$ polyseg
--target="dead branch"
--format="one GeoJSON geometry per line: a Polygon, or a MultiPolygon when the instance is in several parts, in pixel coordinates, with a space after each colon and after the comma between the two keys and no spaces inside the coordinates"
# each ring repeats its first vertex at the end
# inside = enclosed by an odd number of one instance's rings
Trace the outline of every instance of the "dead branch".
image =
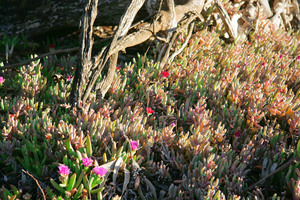
{"type": "Polygon", "coordinates": [[[231,40],[232,40],[236,39],[238,35],[237,34],[237,29],[234,29],[233,24],[232,26],[231,20],[228,14],[221,1],[219,0],[215,0],[215,4],[222,20],[226,29],[226,30],[229,35],[231,40]]]}
{"type": "MultiPolygon", "coordinates": [[[[130,34],[120,39],[112,51],[111,54],[118,52],[125,49],[129,47],[135,46],[144,42],[154,35],[158,33],[159,32],[165,32],[169,31],[169,25],[168,23],[171,19],[171,14],[167,11],[161,11],[158,13],[159,17],[160,15],[159,20],[155,21],[152,23],[147,23],[138,31],[130,34]],[[152,31],[155,30],[154,32],[152,31]]],[[[177,23],[183,19],[186,15],[186,14],[191,12],[200,13],[202,9],[204,1],[201,1],[195,0],[195,2],[193,1],[185,5],[180,5],[176,6],[175,10],[176,12],[176,19],[177,23]]],[[[174,31],[176,30],[171,30],[174,31]]]]}
{"type": "Polygon", "coordinates": [[[89,0],[85,7],[84,13],[80,23],[82,29],[80,37],[81,38],[80,51],[80,55],[78,65],[76,68],[75,76],[74,76],[72,89],[70,97],[71,99],[72,107],[75,103],[75,95],[76,89],[77,91],[77,96],[78,100],[80,101],[82,96],[83,90],[83,88],[87,81],[89,75],[88,71],[90,68],[90,64],[93,42],[92,34],[93,28],[93,26],[97,13],[98,0],[89,0]],[[77,89],[77,85],[78,87],[78,91],[77,89]]]}
{"type": "Polygon", "coordinates": [[[172,36],[174,31],[177,27],[176,14],[175,5],[173,0],[167,0],[167,3],[169,11],[170,17],[170,21],[168,21],[168,30],[166,40],[168,41],[164,44],[163,44],[161,49],[158,50],[160,51],[159,53],[157,61],[160,62],[163,66],[166,60],[169,55],[169,51],[166,49],[171,49],[167,47],[173,45],[169,43],[170,39],[172,36]]]}
{"type": "Polygon", "coordinates": [[[173,31],[173,35],[170,42],[169,41],[168,47],[166,51],[166,53],[162,59],[161,62],[162,66],[168,59],[168,63],[172,62],[175,57],[181,52],[182,52],[184,48],[188,43],[189,40],[192,35],[194,26],[194,22],[193,21],[198,17],[199,19],[199,15],[196,13],[190,13],[188,17],[187,15],[187,19],[184,19],[184,25],[180,26],[180,31],[178,27],[174,33],[173,31]],[[190,26],[188,35],[184,43],[183,43],[181,48],[172,54],[172,56],[169,56],[169,52],[171,51],[171,47],[172,47],[178,34],[181,30],[185,29],[190,26]]]}
{"type": "MultiPolygon", "coordinates": [[[[154,36],[156,39],[160,38],[159,34],[163,35],[160,41],[164,41],[157,60],[162,64],[173,59],[182,49],[174,53],[171,57],[169,56],[171,48],[178,34],[178,25],[181,20],[187,17],[188,13],[192,13],[196,16],[200,16],[205,3],[206,6],[212,2],[208,3],[203,0],[187,0],[185,4],[176,5],[173,0],[162,0],[154,17],[152,22],[146,22],[140,23],[137,31],[127,34],[137,13],[143,5],[145,0],[133,0],[128,7],[121,19],[117,30],[110,44],[102,49],[102,51],[96,56],[91,58],[91,52],[93,44],[92,32],[92,28],[97,12],[97,0],[90,0],[86,7],[84,15],[81,22],[82,28],[82,38],[80,55],[81,59],[76,71],[71,95],[72,105],[74,105],[76,96],[78,102],[82,101],[84,103],[88,98],[91,91],[95,90],[100,92],[100,96],[104,97],[109,88],[112,83],[117,64],[118,52],[124,50],[129,47],[135,46],[144,42],[154,36]],[[78,87],[77,96],[74,94],[78,87]],[[163,3],[164,9],[160,9],[163,3]],[[101,80],[97,81],[101,76],[101,80]]],[[[215,0],[215,5],[231,41],[234,41],[240,34],[245,35],[249,33],[251,29],[256,30],[258,25],[260,9],[255,8],[251,0],[246,7],[240,10],[230,18],[229,14],[220,0],[215,0]],[[241,26],[239,21],[245,21],[241,26]],[[255,28],[253,23],[256,18],[255,28]]],[[[271,20],[281,16],[285,27],[290,28],[290,18],[282,15],[282,9],[287,9],[290,7],[285,4],[284,8],[277,10],[271,20]]],[[[257,0],[262,6],[267,16],[273,14],[267,1],[263,0],[257,0]]],[[[188,40],[191,36],[193,28],[193,24],[188,20],[181,24],[189,25],[189,32],[184,47],[188,40]]],[[[154,1],[152,6],[156,6],[154,1]]]]}
{"type": "Polygon", "coordinates": [[[111,43],[101,51],[98,55],[91,59],[91,53],[93,44],[92,31],[93,24],[95,19],[97,15],[97,0],[90,0],[88,4],[86,5],[84,14],[81,23],[82,27],[81,52],[80,57],[81,61],[77,67],[72,89],[71,96],[72,105],[76,104],[75,103],[75,98],[77,98],[77,102],[83,101],[84,102],[86,101],[92,89],[95,88],[95,84],[100,74],[102,74],[102,79],[96,88],[100,90],[100,93],[104,96],[110,85],[114,74],[118,55],[118,51],[112,53],[112,51],[118,42],[119,39],[126,35],[128,31],[132,24],[134,18],[144,2],[144,0],[133,0],[122,17],[120,23],[111,43]],[[78,86],[77,95],[75,93],[78,86]]]}
{"type": "Polygon", "coordinates": [[[33,61],[38,60],[45,57],[52,55],[58,54],[69,53],[76,51],[77,51],[80,49],[77,47],[73,48],[65,49],[58,50],[51,52],[43,54],[40,55],[34,58],[30,59],[27,60],[19,63],[11,64],[4,65],[3,67],[0,67],[0,71],[3,70],[10,69],[14,69],[21,66],[26,65],[33,61]]]}
{"type": "Polygon", "coordinates": [[[23,168],[22,170],[23,172],[27,174],[34,179],[39,188],[42,193],[43,197],[44,200],[46,200],[46,196],[44,192],[37,179],[31,174],[27,171],[26,172],[23,168]]]}
{"type": "Polygon", "coordinates": [[[105,69],[102,74],[102,80],[97,84],[96,88],[100,90],[101,97],[104,97],[113,79],[113,76],[115,72],[116,68],[118,53],[120,51],[113,52],[114,47],[119,43],[119,38],[122,38],[122,36],[126,35],[137,13],[142,6],[145,0],[133,0],[122,17],[120,23],[111,43],[110,42],[109,49],[102,55],[95,56],[95,60],[99,60],[104,61],[100,64],[99,62],[98,68],[92,75],[90,81],[87,86],[83,99],[82,99],[84,103],[87,99],[89,94],[95,84],[97,79],[101,73],[103,68],[105,69]]]}
{"type": "Polygon", "coordinates": [[[269,2],[268,0],[258,0],[258,1],[261,5],[266,14],[267,17],[269,17],[273,16],[273,14],[270,7],[269,2]]]}
{"type": "Polygon", "coordinates": [[[190,24],[189,31],[188,35],[185,41],[182,45],[180,49],[179,49],[170,56],[169,61],[170,62],[172,62],[174,58],[182,52],[188,43],[188,42],[190,39],[191,38],[194,26],[194,22],[193,22],[190,24]]]}
{"type": "Polygon", "coordinates": [[[261,179],[249,187],[248,190],[252,190],[253,189],[261,183],[272,176],[278,173],[287,168],[291,165],[296,163],[299,162],[299,159],[295,158],[292,158],[290,159],[285,163],[279,167],[273,172],[261,179]]]}
{"type": "Polygon", "coordinates": [[[104,97],[112,82],[116,68],[118,52],[132,46],[142,43],[159,32],[166,32],[172,35],[179,21],[184,18],[186,13],[193,11],[199,13],[201,12],[204,2],[203,0],[193,0],[183,5],[179,5],[175,7],[173,0],[168,0],[169,11],[162,10],[157,13],[157,18],[151,23],[145,23],[143,27],[138,31],[127,35],[129,29],[132,25],[133,20],[139,10],[143,4],[145,0],[133,0],[127,9],[120,21],[120,23],[111,43],[106,47],[102,49],[101,53],[93,58],[90,55],[93,43],[92,40],[92,35],[91,28],[93,24],[94,17],[96,16],[96,1],[90,0],[86,7],[84,15],[82,19],[82,37],[81,52],[80,54],[81,60],[75,75],[71,94],[72,104],[73,106],[75,102],[75,90],[78,86],[77,97],[77,102],[85,102],[93,89],[100,91],[100,95],[104,97]],[[96,83],[100,74],[102,78],[100,82],[96,83]]]}
{"type": "Polygon", "coordinates": [[[81,99],[83,88],[87,81],[88,81],[89,75],[88,70],[89,72],[90,66],[91,56],[93,44],[93,25],[97,15],[98,0],[90,0],[88,5],[86,7],[85,14],[81,22],[83,30],[81,33],[82,42],[81,42],[80,63],[82,73],[80,73],[81,76],[79,84],[78,97],[80,99],[81,99]]]}

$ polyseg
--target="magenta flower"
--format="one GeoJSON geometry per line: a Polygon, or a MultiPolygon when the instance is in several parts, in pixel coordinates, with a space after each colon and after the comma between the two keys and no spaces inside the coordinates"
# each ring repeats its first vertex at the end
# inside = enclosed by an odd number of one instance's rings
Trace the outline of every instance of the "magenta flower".
{"type": "Polygon", "coordinates": [[[133,151],[137,149],[138,147],[138,142],[134,140],[133,139],[130,143],[131,149],[133,151]]]}
{"type": "Polygon", "coordinates": [[[151,109],[153,108],[148,108],[150,107],[146,108],[146,112],[149,114],[153,114],[154,112],[155,111],[151,109]]]}
{"type": "Polygon", "coordinates": [[[71,172],[68,166],[67,166],[63,164],[62,164],[58,167],[59,169],[58,173],[61,175],[69,175],[71,172]]]}
{"type": "Polygon", "coordinates": [[[298,55],[296,59],[299,60],[300,60],[300,54],[299,57],[298,55]]]}
{"type": "Polygon", "coordinates": [[[238,131],[234,133],[234,135],[236,138],[240,137],[241,133],[241,132],[238,131]]]}
{"type": "Polygon", "coordinates": [[[262,63],[262,66],[265,66],[265,63],[262,63]]]}
{"type": "Polygon", "coordinates": [[[177,125],[173,122],[172,124],[171,122],[171,125],[172,127],[177,125]]]}
{"type": "Polygon", "coordinates": [[[167,76],[168,78],[169,74],[167,71],[163,71],[162,74],[162,76],[166,78],[167,76]]]}
{"type": "Polygon", "coordinates": [[[71,76],[70,75],[67,77],[67,81],[70,81],[71,80],[71,76]]]}
{"type": "Polygon", "coordinates": [[[1,75],[0,77],[0,83],[1,85],[4,81],[4,79],[1,75]]]}
{"type": "Polygon", "coordinates": [[[280,59],[284,58],[283,57],[282,53],[279,58],[280,59]]]}
{"type": "Polygon", "coordinates": [[[85,157],[81,160],[83,161],[83,165],[86,167],[87,167],[91,166],[93,162],[92,158],[85,157]]]}
{"type": "Polygon", "coordinates": [[[93,168],[93,170],[96,174],[97,175],[101,176],[101,177],[107,173],[107,170],[106,169],[102,167],[97,166],[93,168]]]}

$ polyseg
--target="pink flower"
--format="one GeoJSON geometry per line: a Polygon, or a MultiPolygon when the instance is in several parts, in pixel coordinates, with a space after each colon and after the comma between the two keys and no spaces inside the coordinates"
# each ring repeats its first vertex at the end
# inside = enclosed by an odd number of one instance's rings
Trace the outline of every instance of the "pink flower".
{"type": "Polygon", "coordinates": [[[133,151],[137,149],[138,147],[138,142],[134,140],[133,139],[130,143],[131,149],[133,151]]]}
{"type": "Polygon", "coordinates": [[[300,60],[300,54],[299,57],[298,55],[296,59],[299,60],[300,60]]]}
{"type": "Polygon", "coordinates": [[[163,71],[162,74],[164,78],[165,76],[165,78],[169,76],[169,73],[167,71],[163,71]]]}
{"type": "Polygon", "coordinates": [[[67,166],[63,164],[62,164],[58,167],[59,169],[58,173],[61,175],[69,175],[71,172],[68,166],[67,166]]]}
{"type": "Polygon", "coordinates": [[[284,58],[283,57],[282,53],[279,58],[280,59],[284,58]]]}
{"type": "Polygon", "coordinates": [[[90,158],[86,157],[82,159],[83,163],[84,166],[87,167],[91,166],[93,162],[94,161],[90,158]]]}
{"type": "Polygon", "coordinates": [[[107,170],[105,168],[97,166],[98,167],[94,167],[93,170],[96,174],[97,175],[101,176],[101,177],[107,173],[107,170]]]}
{"type": "Polygon", "coordinates": [[[153,108],[146,108],[146,112],[149,114],[153,114],[154,112],[155,111],[151,109],[153,108]]]}
{"type": "Polygon", "coordinates": [[[67,77],[67,81],[70,81],[71,80],[71,76],[70,75],[67,77]]]}
{"type": "Polygon", "coordinates": [[[1,85],[4,81],[4,79],[1,75],[0,77],[0,83],[1,85]]]}
{"type": "Polygon", "coordinates": [[[236,138],[240,137],[241,133],[241,132],[238,131],[234,133],[234,135],[236,138]]]}
{"type": "Polygon", "coordinates": [[[172,128],[173,126],[177,126],[176,125],[175,123],[171,123],[172,128]]]}
{"type": "Polygon", "coordinates": [[[265,63],[262,63],[262,66],[265,66],[265,63]]]}

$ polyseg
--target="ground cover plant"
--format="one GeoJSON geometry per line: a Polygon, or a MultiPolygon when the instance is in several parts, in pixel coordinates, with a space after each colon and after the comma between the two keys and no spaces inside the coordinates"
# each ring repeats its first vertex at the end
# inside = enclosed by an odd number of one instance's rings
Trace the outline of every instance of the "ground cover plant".
{"type": "MultiPolygon", "coordinates": [[[[150,55],[139,55],[131,62],[119,63],[112,85],[103,99],[98,98],[97,92],[91,92],[85,105],[71,109],[69,101],[74,70],[76,64],[75,57],[63,57],[49,56],[20,67],[8,77],[0,77],[0,111],[1,115],[0,156],[0,181],[2,186],[0,193],[2,199],[180,199],[300,199],[300,178],[299,163],[300,147],[299,136],[300,114],[300,65],[299,32],[287,32],[280,30],[265,31],[263,21],[258,30],[247,39],[236,39],[234,43],[228,45],[220,37],[221,31],[216,28],[204,28],[201,23],[195,26],[194,33],[184,50],[169,64],[162,65],[154,62],[150,55]]],[[[178,36],[174,44],[174,51],[182,46],[187,33],[183,31],[178,36]]]]}

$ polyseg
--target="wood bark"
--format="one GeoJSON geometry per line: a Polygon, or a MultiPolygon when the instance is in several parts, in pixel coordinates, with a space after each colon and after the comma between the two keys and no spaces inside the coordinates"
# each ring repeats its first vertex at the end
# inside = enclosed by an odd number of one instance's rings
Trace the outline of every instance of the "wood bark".
{"type": "MultiPolygon", "coordinates": [[[[65,33],[79,29],[79,23],[85,6],[88,1],[86,0],[12,0],[2,0],[0,3],[0,34],[23,34],[29,37],[35,37],[47,33],[58,33],[62,31],[65,33]]],[[[102,0],[98,2],[98,14],[94,25],[118,25],[121,17],[131,0],[102,0]]],[[[145,9],[141,9],[141,10],[137,17],[137,21],[148,15],[145,9]]]]}
{"type": "MultiPolygon", "coordinates": [[[[159,32],[165,32],[168,34],[167,41],[171,38],[171,33],[177,30],[177,23],[178,23],[194,13],[200,14],[204,4],[204,0],[192,0],[183,5],[177,5],[176,8],[173,0],[168,2],[169,9],[165,10],[160,10],[151,22],[146,22],[138,31],[127,34],[130,28],[136,15],[143,5],[145,0],[132,0],[126,11],[120,20],[117,31],[114,35],[110,44],[103,48],[99,55],[92,58],[90,56],[90,52],[92,51],[93,41],[91,29],[94,23],[97,7],[97,0],[89,0],[89,3],[86,5],[84,14],[81,23],[82,27],[81,32],[81,47],[80,62],[76,69],[71,96],[72,105],[84,103],[88,100],[89,93],[93,90],[98,90],[102,98],[104,97],[112,82],[117,63],[118,52],[132,46],[142,43],[159,32]],[[101,81],[97,80],[101,74],[101,81]]],[[[170,54],[164,50],[164,54],[170,54]]]]}
{"type": "MultiPolygon", "coordinates": [[[[170,49],[177,34],[177,25],[184,19],[189,18],[189,22],[184,25],[191,24],[187,39],[191,36],[193,29],[193,21],[196,17],[201,18],[201,12],[205,4],[205,0],[191,0],[181,5],[175,4],[173,0],[166,0],[162,3],[166,5],[166,9],[162,8],[161,0],[159,5],[159,0],[152,0],[151,8],[146,9],[148,10],[156,6],[158,10],[150,13],[156,13],[150,22],[144,22],[139,29],[131,33],[127,34],[132,23],[136,15],[146,0],[133,0],[120,20],[117,30],[110,44],[103,48],[99,54],[93,58],[89,57],[93,45],[92,30],[98,5],[97,0],[89,0],[89,3],[86,8],[84,16],[82,20],[81,49],[81,62],[77,68],[76,74],[73,86],[73,90],[71,97],[75,100],[75,95],[74,91],[78,88],[77,98],[77,102],[85,103],[88,99],[89,94],[93,90],[99,90],[101,98],[103,98],[111,85],[116,68],[117,62],[118,52],[132,46],[140,44],[144,42],[153,36],[157,37],[157,33],[161,32],[165,33],[164,43],[161,48],[158,61],[162,64],[173,59],[176,52],[169,58],[170,49]],[[96,82],[101,74],[101,81],[96,82]]],[[[248,34],[243,30],[247,30],[239,23],[239,19],[243,19],[251,29],[256,29],[247,21],[246,16],[250,19],[259,18],[257,14],[251,15],[252,12],[247,12],[247,8],[254,5],[251,4],[243,10],[243,14],[239,13],[230,17],[227,11],[220,0],[215,0],[214,4],[229,36],[231,42],[235,40],[240,34],[248,34]]],[[[278,10],[274,9],[276,14],[274,16],[282,14],[285,7],[278,10]]],[[[268,1],[262,7],[268,11],[268,1]]],[[[75,101],[72,102],[74,106],[75,101]]],[[[268,16],[270,13],[266,13],[268,16]]]]}
{"type": "MultiPolygon", "coordinates": [[[[260,7],[262,7],[266,16],[273,16],[268,19],[270,26],[274,26],[280,28],[284,28],[288,30],[293,27],[298,27],[300,19],[299,14],[299,6],[296,0],[276,1],[273,2],[272,8],[267,0],[259,0],[253,5],[254,1],[245,2],[247,7],[238,6],[240,10],[234,14],[229,15],[221,0],[110,0],[89,0],[86,5],[86,0],[76,1],[41,0],[39,5],[32,8],[27,8],[25,13],[20,12],[26,22],[18,27],[18,20],[13,27],[16,33],[27,33],[32,35],[51,30],[52,25],[58,30],[61,26],[68,27],[67,23],[72,27],[77,27],[76,13],[80,13],[84,3],[85,5],[84,13],[81,21],[81,39],[79,61],[74,79],[71,95],[71,99],[72,105],[82,102],[86,102],[91,91],[96,90],[100,91],[100,96],[104,97],[112,82],[116,67],[119,52],[128,48],[142,43],[149,39],[154,37],[160,41],[162,47],[158,56],[158,60],[162,65],[167,62],[171,61],[179,53],[174,51],[170,58],[170,50],[178,33],[178,24],[182,27],[189,27],[188,41],[193,31],[193,20],[197,18],[205,20],[201,15],[202,10],[207,11],[209,7],[215,6],[214,14],[216,22],[221,17],[224,26],[231,42],[241,35],[246,36],[250,30],[255,32],[259,21],[260,7]],[[102,49],[98,55],[92,57],[93,39],[93,28],[97,23],[97,19],[104,24],[109,23],[109,25],[118,24],[118,28],[108,45],[102,49]],[[144,13],[144,17],[149,16],[149,13],[154,13],[151,20],[141,22],[139,27],[132,31],[128,34],[130,28],[135,20],[139,21],[138,13],[144,13]],[[29,20],[32,13],[35,13],[40,12],[37,19],[29,20]],[[142,12],[141,9],[145,1],[147,1],[146,6],[148,13],[142,12]],[[110,21],[106,15],[112,16],[114,22],[110,21]],[[105,6],[106,4],[115,6],[110,9],[105,6]],[[48,14],[54,9],[55,15],[48,14]],[[49,18],[41,20],[40,22],[41,16],[49,18]],[[162,40],[157,34],[161,34],[163,36],[162,40]],[[69,13],[73,13],[69,21],[69,13]],[[113,11],[117,11],[117,14],[112,14],[113,11]],[[121,13],[125,14],[120,18],[121,13]],[[63,15],[59,15],[62,11],[63,15]],[[37,11],[38,6],[40,10],[37,11]]],[[[25,1],[27,5],[36,5],[36,0],[12,0],[11,2],[25,1]]],[[[4,27],[5,23],[0,26],[4,27]]]]}
{"type": "Polygon", "coordinates": [[[77,67],[72,89],[71,96],[72,105],[74,105],[77,99],[77,103],[81,102],[85,103],[90,93],[96,87],[99,91],[103,98],[109,88],[109,87],[113,80],[114,73],[115,73],[118,55],[118,51],[112,53],[119,41],[119,39],[126,35],[130,28],[137,13],[143,5],[145,0],[133,0],[130,4],[126,10],[125,14],[121,17],[119,25],[117,30],[110,44],[102,49],[102,51],[95,57],[91,58],[91,54],[93,45],[92,29],[97,13],[98,0],[89,0],[89,3],[85,7],[85,11],[81,21],[82,30],[81,31],[81,47],[80,62],[77,67]],[[95,84],[100,74],[102,78],[99,83],[95,84]]]}

